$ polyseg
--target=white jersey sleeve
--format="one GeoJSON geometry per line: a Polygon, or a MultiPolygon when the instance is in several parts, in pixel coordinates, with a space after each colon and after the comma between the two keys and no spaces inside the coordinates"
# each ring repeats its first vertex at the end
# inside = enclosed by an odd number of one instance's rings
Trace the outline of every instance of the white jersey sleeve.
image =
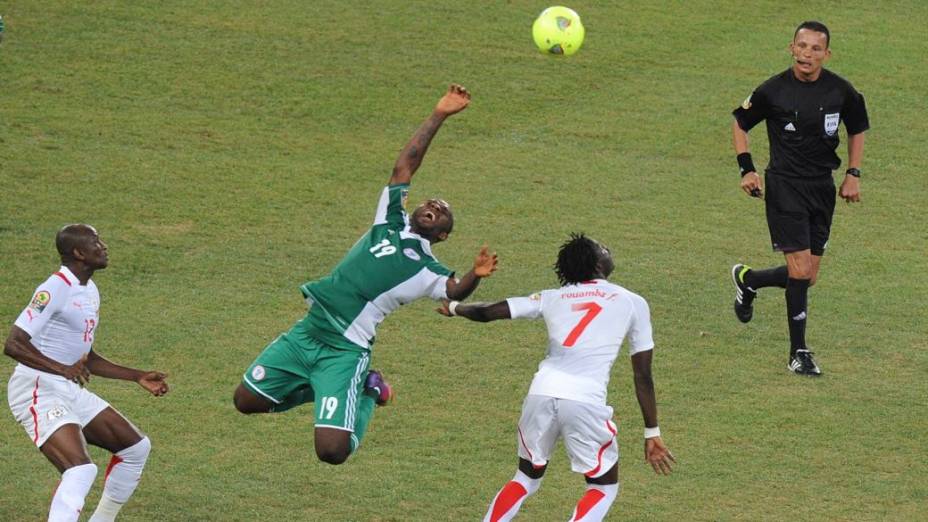
{"type": "Polygon", "coordinates": [[[508,298],[507,303],[509,307],[511,319],[518,319],[522,318],[529,319],[536,319],[542,315],[543,310],[541,293],[535,293],[527,297],[522,297],[508,298]]]}
{"type": "Polygon", "coordinates": [[[653,349],[654,345],[649,307],[645,299],[637,294],[629,293],[632,299],[632,310],[631,319],[628,332],[626,337],[629,345],[629,354],[633,355],[640,352],[653,349]]]}
{"type": "Polygon", "coordinates": [[[14,324],[35,339],[45,328],[51,318],[67,304],[70,291],[68,283],[59,276],[53,274],[47,280],[37,287],[29,304],[19,315],[14,324]]]}

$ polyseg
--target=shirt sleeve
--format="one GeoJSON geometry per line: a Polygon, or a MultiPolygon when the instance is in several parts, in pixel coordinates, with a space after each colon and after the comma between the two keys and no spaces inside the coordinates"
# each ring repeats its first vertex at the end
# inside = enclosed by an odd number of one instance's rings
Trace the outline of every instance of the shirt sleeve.
{"type": "Polygon", "coordinates": [[[543,311],[542,301],[542,297],[541,293],[536,293],[526,297],[520,297],[508,298],[507,301],[510,311],[510,315],[512,319],[535,319],[541,316],[543,311]]]}
{"type": "Polygon", "coordinates": [[[377,207],[373,224],[376,225],[388,224],[393,228],[403,228],[409,223],[405,209],[405,204],[408,196],[409,184],[397,184],[385,187],[382,192],[377,207]]]}
{"type": "Polygon", "coordinates": [[[746,132],[749,131],[761,121],[768,117],[769,111],[769,103],[762,85],[753,91],[751,95],[737,108],[732,113],[737,121],[740,128],[746,132]]]}
{"type": "Polygon", "coordinates": [[[632,298],[632,303],[633,307],[632,320],[627,337],[629,345],[629,351],[630,355],[653,349],[654,347],[649,307],[645,299],[633,293],[632,298]]]}
{"type": "Polygon", "coordinates": [[[869,121],[864,96],[849,85],[842,112],[844,115],[844,123],[846,130],[849,135],[853,135],[861,133],[869,129],[869,121]]]}
{"type": "Polygon", "coordinates": [[[37,288],[29,304],[19,315],[14,324],[34,338],[44,329],[51,317],[55,315],[67,301],[66,291],[67,285],[57,277],[52,277],[37,288]]]}

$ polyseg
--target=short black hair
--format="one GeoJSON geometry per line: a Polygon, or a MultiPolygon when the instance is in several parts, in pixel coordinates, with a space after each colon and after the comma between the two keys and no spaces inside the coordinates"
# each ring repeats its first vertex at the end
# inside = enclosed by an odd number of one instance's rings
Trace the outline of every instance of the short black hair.
{"type": "Polygon", "coordinates": [[[826,37],[826,48],[828,48],[830,44],[830,32],[828,28],[822,23],[818,21],[804,21],[797,27],[794,33],[794,40],[799,31],[803,29],[806,29],[817,32],[824,33],[826,37]]]}
{"type": "Polygon", "coordinates": [[[63,261],[73,258],[73,252],[75,248],[84,248],[89,240],[94,235],[94,229],[88,225],[84,224],[70,224],[62,227],[56,234],[56,248],[63,261]]]}
{"type": "Polygon", "coordinates": [[[595,241],[589,238],[582,233],[571,233],[569,239],[561,245],[555,265],[554,270],[562,286],[592,280],[597,272],[597,266],[602,254],[602,247],[595,241]]]}

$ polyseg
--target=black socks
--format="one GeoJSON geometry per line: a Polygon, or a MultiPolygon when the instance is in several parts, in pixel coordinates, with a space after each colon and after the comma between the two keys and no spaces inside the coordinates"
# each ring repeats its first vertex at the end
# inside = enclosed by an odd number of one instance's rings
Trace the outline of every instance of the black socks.
{"type": "MultiPolygon", "coordinates": [[[[788,319],[790,342],[790,354],[794,355],[797,349],[806,349],[805,337],[808,297],[808,291],[810,284],[810,280],[806,279],[798,279],[788,278],[785,287],[786,306],[788,319]]],[[[786,267],[782,267],[785,271],[786,267]]]]}

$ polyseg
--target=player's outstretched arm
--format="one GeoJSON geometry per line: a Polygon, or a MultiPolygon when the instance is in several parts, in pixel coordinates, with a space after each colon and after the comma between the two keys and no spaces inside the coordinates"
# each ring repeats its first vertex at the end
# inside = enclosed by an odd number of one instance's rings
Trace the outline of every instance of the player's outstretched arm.
{"type": "Polygon", "coordinates": [[[118,365],[101,356],[92,350],[88,355],[86,365],[92,374],[107,378],[132,381],[137,383],[155,396],[161,396],[168,392],[168,385],[166,381],[167,375],[161,372],[140,370],[118,365]]]}
{"type": "Polygon", "coordinates": [[[455,301],[442,300],[442,304],[437,310],[440,314],[450,317],[457,316],[461,316],[473,321],[480,322],[488,322],[503,319],[511,319],[511,312],[507,301],[502,301],[494,303],[476,303],[466,304],[455,301]]]}
{"type": "Polygon", "coordinates": [[[476,257],[474,263],[473,268],[459,280],[453,278],[449,278],[446,286],[446,294],[450,300],[463,300],[472,294],[479,284],[480,279],[490,276],[497,268],[498,259],[496,253],[489,251],[488,246],[484,245],[476,257]]]}
{"type": "Polygon", "coordinates": [[[446,118],[463,110],[467,107],[470,101],[471,95],[464,87],[457,84],[452,84],[444,96],[440,99],[432,113],[417,130],[401,152],[395,164],[389,185],[409,183],[413,175],[418,169],[433,138],[446,118]]]}
{"type": "MultiPolygon", "coordinates": [[[[636,394],[646,427],[654,431],[658,426],[656,399],[651,371],[652,349],[632,355],[632,362],[636,394]]],[[[649,463],[657,474],[669,474],[672,470],[672,465],[675,461],[671,452],[664,444],[659,434],[645,438],[644,451],[645,460],[649,463]]]]}
{"type": "Polygon", "coordinates": [[[42,371],[62,376],[83,386],[90,378],[90,373],[85,365],[86,357],[82,358],[71,366],[64,365],[43,355],[31,342],[31,335],[14,324],[4,346],[4,354],[29,367],[42,371]]]}

